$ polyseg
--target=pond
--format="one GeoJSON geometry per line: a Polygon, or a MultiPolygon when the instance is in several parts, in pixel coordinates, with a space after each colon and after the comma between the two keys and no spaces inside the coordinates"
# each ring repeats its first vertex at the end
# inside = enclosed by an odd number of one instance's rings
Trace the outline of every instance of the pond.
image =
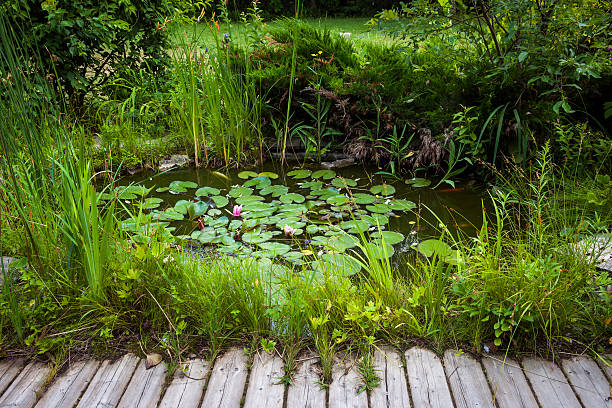
{"type": "Polygon", "coordinates": [[[317,253],[331,262],[344,265],[351,264],[343,254],[352,253],[363,244],[366,236],[380,258],[392,257],[396,262],[414,251],[414,246],[433,238],[439,238],[441,222],[453,233],[458,229],[469,235],[475,234],[482,221],[482,201],[486,196],[486,189],[473,183],[457,181],[455,189],[447,185],[432,190],[428,180],[416,179],[392,181],[375,174],[378,169],[356,166],[333,170],[317,168],[281,169],[269,164],[260,169],[218,171],[190,168],[175,170],[159,174],[150,173],[122,179],[116,191],[122,201],[135,215],[122,221],[122,229],[145,238],[154,226],[163,225],[171,232],[178,244],[198,251],[226,253],[264,259],[274,259],[299,265],[307,262],[306,258],[317,253]]]}

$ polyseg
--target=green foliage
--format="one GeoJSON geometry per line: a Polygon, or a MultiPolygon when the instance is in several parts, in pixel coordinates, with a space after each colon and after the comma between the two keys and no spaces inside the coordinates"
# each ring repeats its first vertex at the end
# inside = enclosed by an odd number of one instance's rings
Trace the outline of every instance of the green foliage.
{"type": "Polygon", "coordinates": [[[0,8],[14,25],[24,31],[20,41],[44,61],[44,72],[51,77],[57,76],[57,80],[77,107],[83,102],[86,94],[100,91],[100,87],[107,82],[112,75],[130,70],[149,69],[159,75],[167,59],[165,50],[167,43],[164,15],[167,19],[173,12],[173,2],[168,0],[137,0],[123,1],[119,0],[103,2],[50,0],[43,1],[20,0],[12,2],[4,2],[0,8]]]}

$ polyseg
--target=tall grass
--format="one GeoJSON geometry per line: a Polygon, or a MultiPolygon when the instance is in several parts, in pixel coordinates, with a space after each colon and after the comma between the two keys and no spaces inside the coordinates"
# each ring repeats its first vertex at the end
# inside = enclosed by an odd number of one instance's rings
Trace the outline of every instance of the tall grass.
{"type": "MultiPolygon", "coordinates": [[[[262,100],[258,93],[258,83],[250,74],[253,62],[247,47],[239,48],[232,46],[231,25],[227,21],[230,31],[222,34],[217,27],[218,22],[213,15],[208,27],[212,34],[213,42],[204,48],[198,45],[197,29],[193,30],[191,36],[185,35],[184,43],[173,53],[175,78],[178,84],[178,103],[176,110],[182,118],[193,140],[196,162],[200,144],[204,144],[205,159],[207,166],[209,161],[209,149],[222,158],[223,163],[228,166],[234,162],[239,163],[250,153],[250,149],[257,143],[262,150],[261,115],[262,100]]],[[[222,2],[221,16],[227,16],[227,12],[222,2]]]]}
{"type": "Polygon", "coordinates": [[[83,150],[78,155],[71,144],[71,133],[64,121],[65,116],[62,111],[61,81],[50,82],[53,77],[40,70],[42,57],[33,54],[19,43],[18,34],[4,18],[0,18],[0,70],[4,77],[0,104],[0,143],[3,153],[0,159],[3,195],[8,201],[6,207],[11,209],[10,214],[27,233],[25,255],[28,259],[28,264],[45,280],[59,275],[66,276],[72,271],[77,272],[71,281],[78,282],[83,278],[95,298],[103,298],[105,260],[110,246],[108,235],[113,226],[112,209],[102,219],[98,207],[97,195],[92,183],[91,165],[85,158],[83,150]],[[74,252],[81,257],[80,265],[70,264],[70,256],[74,252]],[[62,259],[66,256],[67,265],[62,265],[62,259]]]}

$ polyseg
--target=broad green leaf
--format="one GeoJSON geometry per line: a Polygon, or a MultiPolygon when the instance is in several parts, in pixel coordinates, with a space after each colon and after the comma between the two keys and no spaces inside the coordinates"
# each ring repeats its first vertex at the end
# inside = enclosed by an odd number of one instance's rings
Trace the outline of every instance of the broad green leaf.
{"type": "Polygon", "coordinates": [[[336,176],[336,174],[333,170],[321,169],[323,170],[314,171],[316,172],[312,173],[312,178],[314,179],[318,179],[323,178],[321,179],[327,180],[331,179],[336,176]]]}
{"type": "Polygon", "coordinates": [[[226,206],[229,202],[229,200],[227,197],[223,196],[213,196],[212,199],[215,204],[217,208],[221,208],[226,206]]]}
{"type": "Polygon", "coordinates": [[[306,200],[305,199],[303,195],[295,193],[289,193],[284,195],[279,198],[281,202],[289,204],[294,202],[297,203],[302,203],[306,200]]]}
{"type": "Polygon", "coordinates": [[[397,211],[409,211],[416,207],[415,203],[411,201],[405,200],[399,199],[401,200],[393,200],[388,203],[388,205],[392,210],[397,211]]]}
{"type": "Polygon", "coordinates": [[[253,178],[258,176],[258,173],[257,173],[253,171],[243,171],[239,173],[238,172],[238,177],[242,179],[246,179],[253,178]]]}
{"type": "Polygon", "coordinates": [[[393,231],[379,231],[381,232],[376,232],[372,234],[372,238],[382,238],[383,241],[387,244],[394,245],[399,243],[403,241],[404,237],[401,233],[393,231]]]}
{"type": "Polygon", "coordinates": [[[235,198],[239,197],[252,195],[253,193],[253,189],[246,187],[235,187],[229,191],[228,195],[235,198]]]}
{"type": "Polygon", "coordinates": [[[352,194],[353,200],[356,204],[370,204],[375,202],[376,201],[376,197],[370,194],[360,193],[352,194]]]}
{"type": "Polygon", "coordinates": [[[266,177],[270,179],[278,179],[278,177],[279,177],[277,173],[271,172],[265,171],[267,172],[262,172],[257,175],[260,177],[266,177]]]}
{"type": "Polygon", "coordinates": [[[338,188],[346,188],[353,187],[357,186],[357,182],[351,179],[349,179],[341,177],[337,177],[332,180],[332,185],[338,188]]]}
{"type": "Polygon", "coordinates": [[[300,169],[296,170],[294,170],[287,173],[287,176],[291,177],[295,179],[303,179],[309,177],[312,173],[310,170],[300,169]]]}
{"type": "Polygon", "coordinates": [[[253,231],[252,232],[248,232],[242,235],[242,238],[241,236],[243,242],[255,244],[264,242],[268,241],[273,238],[274,235],[269,232],[253,231]]]}
{"type": "Polygon", "coordinates": [[[387,196],[394,194],[396,190],[395,189],[392,185],[384,184],[380,185],[371,186],[370,190],[371,194],[387,196]]]}
{"type": "Polygon", "coordinates": [[[369,211],[375,213],[387,214],[391,212],[391,211],[390,207],[386,204],[381,203],[377,203],[375,204],[367,205],[366,208],[369,211]]]}
{"type": "Polygon", "coordinates": [[[195,194],[197,196],[205,196],[218,195],[220,192],[220,190],[216,188],[212,187],[205,186],[198,189],[195,194]]]}
{"type": "Polygon", "coordinates": [[[422,254],[428,257],[436,255],[441,258],[445,258],[450,255],[451,255],[452,251],[451,247],[446,243],[437,239],[430,239],[418,243],[415,249],[422,254]]]}
{"type": "Polygon", "coordinates": [[[416,188],[426,187],[430,185],[431,181],[427,179],[421,178],[414,178],[410,179],[407,179],[404,183],[409,184],[416,188]]]}

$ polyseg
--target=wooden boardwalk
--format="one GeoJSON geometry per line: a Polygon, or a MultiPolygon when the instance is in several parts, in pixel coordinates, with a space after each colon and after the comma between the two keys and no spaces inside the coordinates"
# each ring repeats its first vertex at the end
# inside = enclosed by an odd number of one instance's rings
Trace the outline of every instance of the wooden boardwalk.
{"type": "Polygon", "coordinates": [[[242,350],[232,349],[212,362],[197,359],[189,361],[169,379],[163,363],[146,370],[145,361],[130,353],[115,361],[85,360],[74,362],[58,376],[51,378],[51,367],[39,362],[27,362],[22,359],[0,359],[0,408],[74,408],[148,407],[181,408],[264,408],[268,407],[305,408],[379,408],[466,407],[525,408],[529,407],[556,408],[612,408],[612,367],[602,360],[596,361],[584,355],[565,359],[556,364],[539,358],[507,359],[492,354],[478,360],[464,353],[448,349],[441,357],[428,350],[415,347],[403,353],[390,349],[377,350],[372,361],[381,380],[379,386],[370,391],[362,391],[362,382],[356,363],[351,357],[337,358],[332,371],[332,381],[328,388],[321,388],[317,357],[310,355],[301,356],[292,385],[286,386],[278,380],[284,373],[284,366],[280,357],[261,352],[249,360],[242,350]]]}

